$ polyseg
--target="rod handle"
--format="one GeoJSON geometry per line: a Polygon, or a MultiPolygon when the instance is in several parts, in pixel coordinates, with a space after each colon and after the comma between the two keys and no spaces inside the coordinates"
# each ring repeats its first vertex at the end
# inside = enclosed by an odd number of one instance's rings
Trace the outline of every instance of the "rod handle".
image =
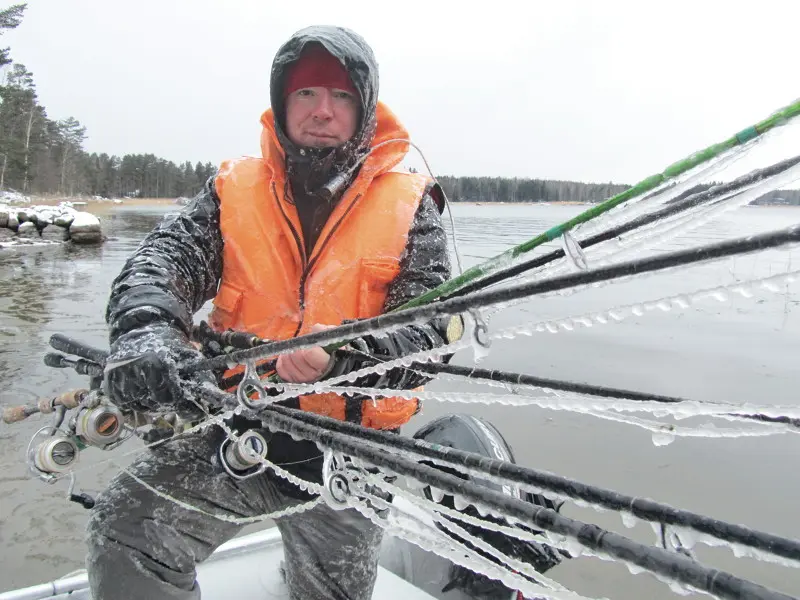
{"type": "Polygon", "coordinates": [[[67,409],[71,409],[76,408],[89,392],[87,389],[77,389],[65,392],[60,395],[53,398],[42,398],[34,405],[25,405],[6,407],[3,411],[2,419],[6,424],[10,424],[21,421],[34,414],[40,413],[47,414],[52,413],[57,405],[63,406],[67,409]]]}
{"type": "Polygon", "coordinates": [[[7,407],[3,410],[2,419],[4,423],[9,424],[21,421],[34,414],[40,412],[37,406],[22,405],[20,406],[7,407]]]}
{"type": "Polygon", "coordinates": [[[109,352],[85,344],[62,334],[56,333],[51,336],[49,342],[51,347],[64,353],[78,356],[99,364],[104,365],[109,352]]]}

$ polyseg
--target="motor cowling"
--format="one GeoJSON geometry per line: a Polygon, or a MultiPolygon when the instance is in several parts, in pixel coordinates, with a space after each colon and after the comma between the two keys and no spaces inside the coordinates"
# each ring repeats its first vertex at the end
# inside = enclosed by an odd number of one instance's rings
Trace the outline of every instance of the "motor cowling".
{"type": "MultiPolygon", "coordinates": [[[[506,462],[515,463],[513,452],[506,440],[491,423],[479,417],[463,414],[454,414],[440,417],[422,427],[413,437],[430,443],[453,448],[506,462]]],[[[537,572],[543,573],[558,564],[568,555],[547,545],[520,539],[459,521],[458,525],[473,535],[490,544],[505,555],[513,557],[532,565],[537,572]]],[[[516,592],[508,588],[502,583],[453,563],[449,582],[442,591],[458,589],[469,595],[478,598],[505,600],[516,596],[516,592]]],[[[524,491],[514,486],[476,479],[456,470],[431,463],[426,463],[433,467],[493,490],[548,509],[558,511],[561,505],[544,496],[524,491]]],[[[518,524],[513,524],[492,515],[482,515],[471,505],[459,511],[473,517],[503,525],[524,528],[518,524]]],[[[458,537],[449,530],[440,526],[441,530],[483,556],[497,563],[495,558],[458,537]]],[[[437,502],[456,511],[454,496],[446,495],[437,502]]],[[[429,500],[434,501],[434,495],[427,485],[422,491],[429,500]]],[[[537,532],[525,527],[527,532],[537,532]]]]}

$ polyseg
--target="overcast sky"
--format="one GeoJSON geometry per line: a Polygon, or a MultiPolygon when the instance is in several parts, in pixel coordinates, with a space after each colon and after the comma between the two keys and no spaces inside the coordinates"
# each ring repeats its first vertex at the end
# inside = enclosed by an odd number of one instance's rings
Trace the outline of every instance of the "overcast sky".
{"type": "Polygon", "coordinates": [[[427,156],[436,174],[515,176],[634,183],[695,150],[725,138],[800,97],[797,63],[799,2],[618,1],[480,2],[471,10],[465,2],[423,1],[379,2],[230,0],[30,0],[22,26],[0,38],[0,46],[11,46],[13,58],[33,71],[40,99],[52,120],[73,116],[87,126],[86,150],[117,154],[150,152],[177,162],[186,160],[218,163],[226,158],[259,153],[260,113],[269,106],[268,81],[273,53],[294,31],[311,24],[339,24],[356,30],[372,45],[381,67],[381,97],[398,115],[427,156]]]}

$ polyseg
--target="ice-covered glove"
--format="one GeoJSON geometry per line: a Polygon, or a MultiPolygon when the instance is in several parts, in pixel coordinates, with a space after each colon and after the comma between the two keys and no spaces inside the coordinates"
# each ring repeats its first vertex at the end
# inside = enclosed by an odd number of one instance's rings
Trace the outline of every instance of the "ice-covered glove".
{"type": "MultiPolygon", "coordinates": [[[[125,411],[156,412],[175,412],[184,419],[190,420],[203,416],[204,411],[197,403],[203,400],[187,393],[180,382],[178,374],[179,365],[202,358],[202,354],[191,344],[188,338],[182,331],[163,322],[155,322],[130,331],[119,336],[111,345],[111,352],[106,362],[104,382],[106,391],[112,402],[125,411]]],[[[192,375],[192,380],[216,382],[212,372],[200,372],[192,375]]]]}

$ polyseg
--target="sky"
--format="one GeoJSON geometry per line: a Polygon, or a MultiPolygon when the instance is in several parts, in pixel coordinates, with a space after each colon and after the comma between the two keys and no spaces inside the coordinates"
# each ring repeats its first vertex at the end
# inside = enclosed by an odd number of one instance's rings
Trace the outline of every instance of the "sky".
{"type": "MultiPolygon", "coordinates": [[[[398,115],[438,175],[508,176],[633,184],[694,151],[724,139],[800,97],[796,60],[800,2],[763,0],[737,3],[708,0],[507,2],[500,0],[475,4],[434,0],[393,2],[219,0],[30,0],[22,25],[0,38],[0,47],[11,46],[12,58],[33,72],[39,97],[52,120],[75,116],[87,129],[86,150],[113,154],[152,153],[170,160],[219,163],[226,158],[259,154],[260,115],[269,105],[269,71],[275,51],[293,32],[312,24],[343,25],[360,33],[373,48],[381,68],[380,98],[398,115]]],[[[784,135],[772,144],[781,158],[800,146],[800,135],[784,135]]],[[[419,167],[422,163],[413,155],[408,164],[419,167]]]]}

